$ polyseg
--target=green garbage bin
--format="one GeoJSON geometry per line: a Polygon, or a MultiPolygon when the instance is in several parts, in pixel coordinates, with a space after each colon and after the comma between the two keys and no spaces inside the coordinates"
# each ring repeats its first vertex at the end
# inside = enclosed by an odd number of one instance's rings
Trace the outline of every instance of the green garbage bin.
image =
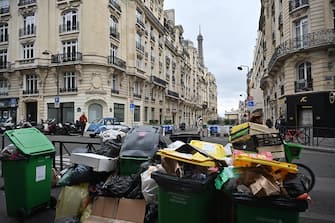
{"type": "Polygon", "coordinates": [[[5,134],[24,157],[24,158],[11,160],[3,158],[2,163],[7,212],[7,216],[18,217],[24,217],[31,214],[36,209],[49,206],[50,202],[51,194],[52,162],[55,154],[55,150],[53,145],[45,135],[35,128],[23,128],[25,129],[10,130],[6,131],[5,134]]]}
{"type": "Polygon", "coordinates": [[[265,197],[259,198],[248,195],[238,194],[233,194],[233,201],[235,209],[235,215],[236,223],[242,223],[249,222],[247,223],[270,222],[280,222],[299,223],[299,212],[305,211],[308,207],[308,204],[306,200],[300,200],[292,198],[282,197],[265,197]]]}
{"type": "Polygon", "coordinates": [[[119,159],[120,165],[120,175],[123,176],[129,176],[133,174],[137,174],[140,170],[141,168],[141,164],[148,161],[150,159],[147,157],[138,157],[124,156],[120,156],[120,161],[119,159]]]}
{"type": "Polygon", "coordinates": [[[192,223],[215,222],[216,216],[216,205],[214,183],[215,175],[210,175],[203,179],[180,178],[159,172],[154,172],[151,176],[159,186],[158,201],[158,223],[168,223],[175,222],[192,223]]]}

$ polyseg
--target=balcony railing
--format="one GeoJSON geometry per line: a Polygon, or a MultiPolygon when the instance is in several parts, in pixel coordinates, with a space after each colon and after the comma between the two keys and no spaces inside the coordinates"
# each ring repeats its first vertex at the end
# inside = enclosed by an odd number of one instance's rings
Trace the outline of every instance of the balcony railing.
{"type": "Polygon", "coordinates": [[[0,92],[0,96],[8,96],[8,89],[6,90],[1,90],[0,92]]]}
{"type": "Polygon", "coordinates": [[[108,63],[111,64],[115,65],[123,69],[126,69],[126,62],[123,60],[115,56],[109,56],[108,59],[108,63]]]}
{"type": "Polygon", "coordinates": [[[119,90],[115,89],[111,89],[111,93],[114,94],[119,94],[119,90]]]}
{"type": "Polygon", "coordinates": [[[39,90],[37,89],[30,89],[26,90],[23,90],[23,95],[36,94],[40,93],[39,92],[39,90]]]}
{"type": "Polygon", "coordinates": [[[167,82],[164,80],[156,76],[152,75],[151,77],[151,81],[155,84],[165,87],[166,87],[167,82]]]}
{"type": "Polygon", "coordinates": [[[60,24],[59,26],[59,33],[74,32],[79,31],[79,22],[77,22],[75,23],[60,24]]]}
{"type": "Polygon", "coordinates": [[[312,78],[311,80],[300,79],[302,80],[299,80],[295,81],[295,92],[308,91],[314,90],[313,89],[313,82],[312,78]]]}
{"type": "Polygon", "coordinates": [[[119,11],[121,12],[121,8],[118,1],[114,0],[109,0],[109,3],[115,8],[119,11]]]}
{"type": "Polygon", "coordinates": [[[51,62],[54,63],[59,63],[72,62],[81,61],[82,59],[82,53],[78,52],[71,52],[73,53],[60,54],[56,54],[51,56],[51,62]]]}
{"type": "Polygon", "coordinates": [[[10,7],[8,6],[4,6],[0,8],[0,14],[4,14],[9,13],[10,9],[10,7]]]}
{"type": "Polygon", "coordinates": [[[143,28],[145,28],[145,26],[143,20],[139,18],[136,18],[136,23],[143,28]]]}
{"type": "Polygon", "coordinates": [[[22,6],[31,4],[35,4],[36,2],[36,0],[20,0],[18,4],[18,6],[22,6]]]}
{"type": "Polygon", "coordinates": [[[36,26],[34,26],[32,27],[29,26],[19,29],[19,37],[28,36],[35,35],[36,33],[36,26]]]}
{"type": "Polygon", "coordinates": [[[141,98],[141,94],[139,94],[133,93],[133,97],[136,98],[141,98]]]}
{"type": "Polygon", "coordinates": [[[9,70],[11,67],[11,63],[9,62],[0,62],[0,70],[9,70]]]}
{"type": "Polygon", "coordinates": [[[136,43],[136,49],[140,51],[144,52],[144,47],[141,43],[137,42],[136,43]]]}
{"type": "Polygon", "coordinates": [[[274,65],[280,58],[292,53],[293,53],[299,50],[305,49],[309,49],[317,47],[322,47],[331,45],[335,45],[335,33],[334,29],[329,29],[327,30],[323,30],[307,34],[308,35],[303,35],[302,37],[290,39],[280,44],[275,50],[272,56],[268,65],[268,68],[269,72],[270,72],[274,65]]]}
{"type": "Polygon", "coordinates": [[[120,38],[120,34],[117,30],[116,28],[110,27],[110,36],[111,36],[119,40],[120,38]]]}
{"type": "Polygon", "coordinates": [[[60,88],[60,93],[75,92],[79,91],[78,90],[78,88],[60,88]]]}
{"type": "Polygon", "coordinates": [[[300,8],[306,6],[310,5],[309,4],[309,0],[292,0],[290,1],[289,2],[289,10],[290,12],[296,10],[294,9],[300,8]]]}
{"type": "Polygon", "coordinates": [[[175,92],[171,90],[168,90],[168,95],[176,98],[179,98],[179,93],[175,92]]]}

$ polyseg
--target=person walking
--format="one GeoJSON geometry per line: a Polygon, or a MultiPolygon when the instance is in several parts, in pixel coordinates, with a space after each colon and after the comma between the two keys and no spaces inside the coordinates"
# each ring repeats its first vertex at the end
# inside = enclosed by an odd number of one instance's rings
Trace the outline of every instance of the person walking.
{"type": "Polygon", "coordinates": [[[81,128],[81,135],[83,136],[87,121],[87,116],[86,118],[85,112],[83,112],[79,119],[79,121],[81,128]]]}
{"type": "Polygon", "coordinates": [[[203,120],[201,116],[200,115],[197,121],[197,123],[198,131],[197,131],[199,135],[203,137],[204,136],[203,131],[203,120]]]}

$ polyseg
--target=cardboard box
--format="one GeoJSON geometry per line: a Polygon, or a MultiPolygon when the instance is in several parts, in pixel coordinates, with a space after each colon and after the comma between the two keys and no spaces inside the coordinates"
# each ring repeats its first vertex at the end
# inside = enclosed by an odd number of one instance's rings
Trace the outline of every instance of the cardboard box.
{"type": "Polygon", "coordinates": [[[83,223],[99,223],[130,222],[143,223],[144,221],[146,205],[145,200],[141,199],[132,199],[104,197],[99,197],[93,202],[92,215],[83,223]]]}
{"type": "Polygon", "coordinates": [[[118,158],[113,158],[101,155],[90,153],[72,153],[70,157],[72,163],[85,165],[88,166],[92,167],[94,171],[100,172],[104,171],[108,172],[116,170],[118,161],[118,158]]]}
{"type": "Polygon", "coordinates": [[[285,158],[284,146],[282,145],[277,145],[273,146],[267,146],[257,147],[257,150],[259,153],[267,151],[267,152],[271,152],[272,154],[273,159],[284,158],[285,158]]]}

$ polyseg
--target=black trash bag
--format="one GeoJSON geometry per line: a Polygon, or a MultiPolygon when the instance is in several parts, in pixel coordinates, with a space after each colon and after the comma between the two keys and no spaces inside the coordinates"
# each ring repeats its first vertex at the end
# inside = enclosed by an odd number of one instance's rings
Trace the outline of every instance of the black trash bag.
{"type": "Polygon", "coordinates": [[[144,223],[156,223],[158,218],[158,204],[150,203],[147,205],[146,206],[146,211],[145,216],[144,223]]]}
{"type": "Polygon", "coordinates": [[[122,143],[117,142],[114,140],[108,140],[106,141],[101,143],[101,148],[95,152],[97,153],[95,154],[103,155],[108,157],[115,158],[119,156],[122,143]]]}
{"type": "Polygon", "coordinates": [[[63,217],[65,218],[56,219],[55,222],[56,223],[80,223],[80,219],[77,217],[63,217]]]}
{"type": "Polygon", "coordinates": [[[141,190],[141,186],[140,179],[139,175],[134,175],[132,176],[110,176],[100,190],[99,195],[120,198],[124,197],[134,199],[143,198],[143,196],[141,190]]]}
{"type": "Polygon", "coordinates": [[[93,173],[92,168],[87,166],[78,164],[71,167],[65,172],[59,181],[58,180],[57,186],[69,186],[87,182],[91,182],[91,180],[95,178],[93,173]]]}
{"type": "Polygon", "coordinates": [[[283,185],[285,189],[290,196],[291,197],[295,198],[302,194],[307,193],[308,191],[304,183],[304,181],[300,174],[299,173],[297,174],[288,174],[285,179],[283,183],[283,185]]]}

